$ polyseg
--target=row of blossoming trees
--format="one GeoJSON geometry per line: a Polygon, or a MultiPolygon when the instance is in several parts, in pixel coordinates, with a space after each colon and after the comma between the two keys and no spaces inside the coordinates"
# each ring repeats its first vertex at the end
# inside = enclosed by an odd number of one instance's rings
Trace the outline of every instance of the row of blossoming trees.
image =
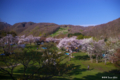
{"type": "MultiPolygon", "coordinates": [[[[118,51],[120,48],[120,40],[117,38],[110,38],[107,40],[105,39],[104,41],[103,39],[101,40],[96,39],[92,38],[86,39],[77,40],[76,37],[72,37],[70,38],[65,38],[61,39],[58,45],[57,44],[58,48],[64,47],[63,48],[67,50],[68,48],[71,49],[71,47],[77,48],[75,47],[79,48],[80,51],[84,51],[87,52],[90,58],[90,61],[93,62],[93,58],[97,59],[96,60],[96,64],[97,63],[100,61],[104,61],[105,65],[107,61],[111,61],[112,64],[114,62],[115,63],[119,61],[118,58],[116,60],[116,57],[120,57],[115,55],[119,55],[120,53],[118,51]]],[[[70,49],[69,51],[71,51],[70,49]]]]}
{"type": "MultiPolygon", "coordinates": [[[[4,52],[10,52],[14,51],[15,53],[15,54],[7,56],[0,56],[0,61],[5,63],[3,64],[7,66],[5,67],[1,67],[0,65],[0,71],[3,72],[8,73],[14,80],[13,71],[18,65],[19,64],[23,65],[23,79],[27,80],[28,79],[33,77],[37,74],[39,76],[43,73],[39,73],[41,69],[42,71],[43,69],[43,65],[45,69],[46,69],[44,75],[49,76],[51,73],[51,71],[53,75],[57,73],[61,74],[60,73],[61,69],[60,63],[63,59],[61,57],[64,53],[63,51],[63,54],[58,54],[57,49],[55,44],[51,43],[49,43],[49,46],[47,43],[42,46],[48,48],[45,50],[41,50],[41,52],[37,51],[33,49],[28,48],[24,49],[16,47],[15,48],[12,44],[11,46],[10,43],[14,42],[14,44],[16,44],[18,40],[16,38],[12,37],[7,37],[1,40],[0,39],[1,48],[3,48],[4,52]],[[25,73],[29,70],[31,70],[31,74],[29,75],[28,75],[25,73]],[[34,69],[34,70],[29,68],[33,67],[34,69]],[[57,64],[56,65],[56,66],[53,65],[57,64]],[[7,45],[6,43],[7,41],[7,45]],[[46,65],[48,66],[45,66],[46,65]]],[[[61,40],[61,41],[58,45],[58,47],[63,45],[64,46],[69,47],[67,43],[69,42],[70,41],[71,43],[71,45],[77,47],[81,46],[85,48],[85,50],[88,54],[90,58],[91,62],[93,62],[93,58],[95,57],[97,63],[101,60],[102,60],[106,63],[108,60],[112,62],[112,63],[114,62],[117,67],[120,67],[120,41],[118,40],[114,41],[114,42],[111,40],[106,41],[102,40],[94,41],[96,40],[91,40],[90,42],[86,40],[85,44],[78,44],[82,42],[81,40],[72,39],[71,37],[71,41],[68,39],[64,38],[66,39],[61,40]],[[62,44],[63,43],[65,44],[62,44]]]]}
{"type": "Polygon", "coordinates": [[[96,63],[100,62],[98,61],[100,60],[104,61],[106,65],[107,60],[108,61],[111,61],[111,63],[115,63],[117,65],[115,66],[120,66],[120,41],[118,40],[114,41],[110,40],[106,41],[102,40],[94,41],[94,40],[91,42],[86,44],[85,47],[86,45],[86,50],[90,58],[90,61],[93,62],[93,57],[97,58],[96,59],[96,63]]]}
{"type": "Polygon", "coordinates": [[[61,51],[60,55],[59,53],[58,55],[58,50],[59,50],[54,43],[50,42],[51,43],[44,43],[44,44],[40,46],[36,45],[31,48],[33,46],[27,46],[24,48],[17,46],[16,48],[17,42],[17,38],[10,36],[6,36],[5,38],[1,39],[0,40],[0,49],[2,49],[3,50],[5,55],[1,55],[0,56],[0,75],[1,73],[7,75],[8,75],[14,80],[16,80],[16,78],[14,74],[15,67],[16,69],[18,66],[22,66],[21,68],[16,71],[19,73],[21,73],[18,78],[22,79],[23,80],[36,80],[40,79],[40,80],[45,78],[49,79],[51,76],[58,75],[63,75],[61,74],[65,71],[61,71],[63,70],[63,66],[65,67],[66,65],[61,65],[60,62],[66,58],[62,57],[64,54],[65,53],[61,51]],[[10,52],[14,52],[14,54],[12,54],[6,55],[8,53],[12,53],[10,52]],[[47,48],[45,49],[42,48],[47,48]],[[11,45],[12,44],[14,45],[11,45]]]}
{"type": "Polygon", "coordinates": [[[88,54],[90,58],[90,61],[93,62],[93,58],[95,57],[96,58],[96,62],[97,64],[100,60],[105,62],[105,65],[107,61],[116,62],[113,57],[117,57],[115,56],[116,50],[120,48],[120,40],[118,39],[113,39],[111,38],[107,40],[103,40],[102,38],[102,40],[98,40],[93,38],[85,39],[77,40],[76,37],[70,37],[72,38],[67,38],[61,39],[58,45],[57,44],[58,48],[62,47],[66,49],[67,51],[67,48],[74,47],[74,48],[78,47],[80,51],[86,51],[88,54]]]}

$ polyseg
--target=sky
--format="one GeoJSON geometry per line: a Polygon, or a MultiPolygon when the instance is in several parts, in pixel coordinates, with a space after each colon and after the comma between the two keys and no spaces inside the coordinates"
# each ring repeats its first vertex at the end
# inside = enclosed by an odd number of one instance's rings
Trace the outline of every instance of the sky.
{"type": "Polygon", "coordinates": [[[0,21],[5,22],[6,22],[12,25],[19,22],[32,22],[39,23],[44,22],[55,23],[61,25],[65,24],[78,25],[88,26],[89,25],[96,25],[106,23],[110,21],[114,20],[118,18],[120,18],[120,0],[0,0],[0,21]]]}

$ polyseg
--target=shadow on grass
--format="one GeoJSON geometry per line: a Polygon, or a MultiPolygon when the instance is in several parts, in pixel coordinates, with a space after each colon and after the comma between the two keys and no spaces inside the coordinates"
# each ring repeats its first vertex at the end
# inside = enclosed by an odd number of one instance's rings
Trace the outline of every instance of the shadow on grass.
{"type": "Polygon", "coordinates": [[[82,68],[81,70],[80,65],[76,65],[76,66],[72,64],[70,67],[70,69],[71,71],[66,74],[70,76],[73,75],[77,75],[82,73],[83,72],[88,70],[84,68],[82,68]]]}
{"type": "MultiPolygon", "coordinates": [[[[43,80],[120,80],[120,72],[117,70],[112,70],[107,72],[99,73],[95,75],[91,75],[91,74],[88,75],[83,77],[82,79],[80,78],[70,77],[74,75],[79,75],[80,76],[82,72],[87,71],[87,69],[83,68],[84,69],[79,68],[82,67],[80,65],[76,65],[72,64],[68,65],[66,64],[67,65],[63,64],[65,65],[62,64],[62,66],[61,64],[58,72],[56,69],[56,72],[54,68],[56,67],[53,67],[54,71],[53,73],[51,68],[51,70],[50,70],[46,68],[45,67],[39,70],[39,73],[36,74],[45,75],[49,75],[50,73],[53,75],[49,77],[44,77],[40,79],[41,80],[42,80],[45,79],[43,80]],[[112,78],[112,79],[109,79],[108,76],[111,77],[112,77],[112,78]],[[60,74],[59,76],[58,73],[60,70],[60,74]],[[108,77],[106,78],[101,78],[103,77],[108,77]],[[48,72],[49,74],[45,74],[48,72]],[[115,78],[113,79],[113,78],[113,76],[115,78]],[[56,73],[57,75],[55,75],[56,73]],[[66,75],[63,75],[64,74],[66,75]]],[[[4,79],[5,80],[10,79],[12,78],[8,75],[5,75],[0,73],[0,80],[4,79]]],[[[36,67],[32,67],[30,68],[25,72],[28,73],[32,73],[32,70],[36,69],[34,68],[36,67]]],[[[20,78],[20,75],[22,78],[22,74],[18,74],[14,74],[15,79],[16,78],[20,78]]],[[[34,78],[38,77],[37,78],[37,80],[40,80],[38,76],[35,76],[34,77],[34,78]]],[[[90,69],[90,71],[92,70],[94,69],[90,69]]],[[[19,70],[17,71],[20,72],[19,70]]],[[[36,79],[33,79],[35,80],[36,80],[36,79]]],[[[21,72],[22,73],[22,70],[21,72]]]]}
{"type": "Polygon", "coordinates": [[[75,59],[80,60],[89,60],[90,59],[88,55],[83,55],[85,56],[75,56],[75,59]]]}
{"type": "Polygon", "coordinates": [[[27,45],[26,48],[35,49],[36,49],[40,46],[36,45],[27,45]]]}
{"type": "MultiPolygon", "coordinates": [[[[48,65],[41,67],[38,71],[38,67],[36,66],[32,66],[27,68],[26,72],[27,74],[31,74],[35,72],[39,72],[39,74],[43,75],[47,74],[51,74],[55,75],[59,73],[59,71],[61,75],[65,73],[67,73],[70,75],[71,74],[79,74],[79,72],[88,70],[86,69],[80,69],[80,65],[68,64],[62,64],[58,65],[55,66],[53,65],[48,65]],[[71,72],[69,73],[67,72],[71,72]]],[[[21,75],[24,71],[23,67],[18,70],[13,73],[21,73],[21,75]]]]}
{"type": "Polygon", "coordinates": [[[12,78],[8,75],[0,73],[0,80],[4,79],[5,80],[10,79],[12,78]]]}
{"type": "Polygon", "coordinates": [[[111,71],[100,73],[99,73],[95,75],[90,75],[83,77],[85,80],[120,80],[120,74],[118,70],[111,70],[111,71]]]}
{"type": "Polygon", "coordinates": [[[85,76],[81,79],[82,78],[74,78],[66,77],[68,78],[63,77],[59,78],[53,78],[53,80],[120,80],[120,72],[117,70],[111,70],[111,71],[100,73],[99,73],[95,75],[89,75],[85,76]],[[105,77],[107,78],[104,78],[105,77]]]}
{"type": "MultiPolygon", "coordinates": [[[[0,80],[11,80],[13,79],[9,76],[11,75],[0,73],[0,80]]],[[[13,76],[15,79],[16,80],[22,77],[22,75],[18,74],[14,74],[13,76]]]]}
{"type": "MultiPolygon", "coordinates": [[[[30,75],[34,73],[36,74],[34,75],[38,75],[33,77],[36,78],[37,76],[39,80],[39,78],[38,76],[43,76],[40,78],[45,78],[43,79],[46,80],[52,79],[53,76],[61,76],[62,78],[63,74],[66,74],[70,76],[71,75],[77,75],[83,73],[81,72],[88,70],[86,69],[80,69],[80,65],[68,64],[62,64],[58,65],[55,66],[53,65],[45,66],[43,67],[38,70],[38,67],[34,66],[28,67],[25,73],[27,74],[25,75],[30,75]]],[[[20,69],[14,72],[14,77],[17,78],[21,78],[19,76],[23,77],[23,74],[24,70],[25,69],[21,68],[20,69]],[[17,74],[18,73],[20,74],[17,74]]],[[[8,75],[3,75],[1,76],[0,77],[3,79],[7,79],[5,78],[10,79],[12,78],[8,75]]]]}

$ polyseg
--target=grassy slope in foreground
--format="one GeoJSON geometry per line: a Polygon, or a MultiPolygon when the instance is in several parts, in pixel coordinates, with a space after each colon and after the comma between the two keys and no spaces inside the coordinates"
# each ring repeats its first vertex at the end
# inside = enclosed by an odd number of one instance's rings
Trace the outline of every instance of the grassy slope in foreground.
{"type": "MultiPolygon", "coordinates": [[[[80,52],[78,53],[73,53],[73,56],[76,56],[70,60],[72,61],[66,62],[70,59],[68,58],[67,58],[61,63],[63,63],[67,62],[69,69],[68,67],[68,71],[61,76],[55,76],[51,79],[54,80],[82,80],[80,79],[85,80],[101,80],[102,78],[102,76],[107,76],[111,77],[115,76],[118,77],[118,80],[120,79],[118,75],[119,74],[117,74],[113,72],[109,72],[116,69],[113,65],[114,64],[110,64],[108,61],[107,65],[103,65],[105,64],[103,62],[97,63],[95,63],[95,59],[93,63],[90,63],[89,57],[88,57],[86,53],[80,52]],[[90,65],[90,70],[87,70],[87,66],[90,65]]],[[[22,74],[21,68],[23,68],[22,64],[21,66],[20,64],[14,71],[14,76],[16,76],[16,77],[22,74]]],[[[7,75],[4,75],[4,77],[1,73],[0,75],[2,76],[0,76],[2,79],[6,79],[9,78],[7,79],[11,78],[7,75]]],[[[113,80],[115,79],[111,79],[109,80],[113,80]]],[[[115,80],[117,80],[116,78],[115,80]]]]}
{"type": "MultiPolygon", "coordinates": [[[[85,80],[102,80],[102,76],[106,76],[109,77],[107,76],[111,77],[115,76],[118,78],[114,80],[118,80],[120,79],[118,74],[117,74],[113,71],[117,68],[115,67],[114,66],[114,65],[108,62],[106,66],[103,62],[95,63],[95,59],[93,63],[90,62],[89,58],[86,53],[81,52],[79,53],[75,53],[72,55],[76,57],[74,58],[72,58],[71,61],[68,62],[68,65],[71,65],[69,64],[74,65],[70,68],[72,69],[66,73],[62,76],[58,77],[59,76],[52,78],[55,80],[82,80],[80,79],[85,80]],[[89,65],[90,66],[90,70],[87,70],[87,66],[89,65]]],[[[70,59],[66,59],[65,62],[68,60],[70,59]]],[[[113,80],[115,79],[111,79],[109,80],[113,80]]]]}

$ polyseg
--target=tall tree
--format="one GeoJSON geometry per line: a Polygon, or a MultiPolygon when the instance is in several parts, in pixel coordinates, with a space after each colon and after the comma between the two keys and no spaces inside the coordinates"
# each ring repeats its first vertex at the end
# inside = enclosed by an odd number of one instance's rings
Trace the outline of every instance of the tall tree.
{"type": "MultiPolygon", "coordinates": [[[[42,45],[42,48],[46,48],[42,50],[42,53],[43,53],[43,58],[44,58],[44,66],[46,66],[46,68],[52,72],[52,74],[54,74],[54,72],[58,71],[60,75],[60,68],[59,65],[60,65],[60,63],[63,60],[62,56],[65,54],[62,52],[61,53],[58,53],[59,49],[56,47],[55,43],[51,42],[50,43],[45,43],[42,45]],[[51,67],[54,66],[55,68],[51,67]],[[54,70],[53,69],[54,69],[54,70]],[[51,71],[52,70],[52,71],[51,71]]],[[[48,76],[48,75],[47,76],[48,76]]]]}
{"type": "Polygon", "coordinates": [[[94,43],[94,53],[96,56],[96,63],[98,63],[98,60],[102,55],[104,51],[104,47],[105,45],[104,40],[99,40],[99,41],[94,43]]]}
{"type": "Polygon", "coordinates": [[[115,55],[110,58],[113,59],[115,65],[120,71],[120,48],[118,49],[117,49],[115,54],[113,54],[115,55]]]}
{"type": "Polygon", "coordinates": [[[91,64],[93,61],[93,57],[92,57],[94,52],[94,48],[93,43],[91,43],[87,45],[87,50],[88,54],[90,57],[91,64]]]}

